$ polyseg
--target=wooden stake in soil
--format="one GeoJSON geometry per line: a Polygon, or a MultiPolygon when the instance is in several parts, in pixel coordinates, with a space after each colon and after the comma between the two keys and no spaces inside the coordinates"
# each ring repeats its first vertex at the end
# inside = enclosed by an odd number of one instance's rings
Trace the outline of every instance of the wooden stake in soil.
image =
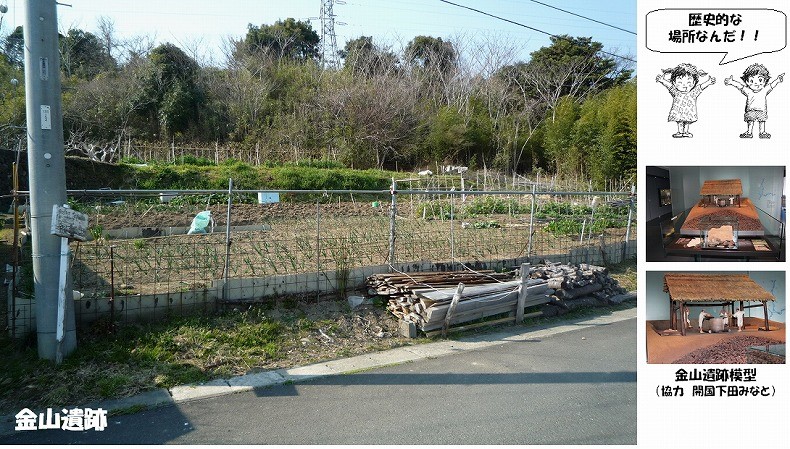
{"type": "Polygon", "coordinates": [[[521,263],[521,284],[519,288],[519,292],[517,305],[516,312],[516,322],[519,323],[524,320],[524,313],[525,301],[527,294],[527,284],[529,280],[530,267],[530,263],[521,263]]]}

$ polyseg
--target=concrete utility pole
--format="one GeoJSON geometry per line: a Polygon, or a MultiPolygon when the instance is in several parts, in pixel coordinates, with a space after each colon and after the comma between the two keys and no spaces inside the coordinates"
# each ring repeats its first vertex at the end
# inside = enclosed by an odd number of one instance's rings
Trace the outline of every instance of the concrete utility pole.
{"type": "MultiPolygon", "coordinates": [[[[36,320],[39,357],[55,361],[57,348],[56,337],[61,238],[50,233],[52,218],[53,205],[66,203],[65,166],[61,98],[60,63],[59,59],[56,0],[28,0],[24,25],[26,96],[26,111],[28,142],[28,160],[32,239],[32,251],[36,308],[36,320]]],[[[65,311],[64,337],[61,348],[64,357],[76,349],[76,331],[73,301],[68,294],[65,311]]],[[[67,282],[66,291],[71,293],[71,282],[67,282]]]]}

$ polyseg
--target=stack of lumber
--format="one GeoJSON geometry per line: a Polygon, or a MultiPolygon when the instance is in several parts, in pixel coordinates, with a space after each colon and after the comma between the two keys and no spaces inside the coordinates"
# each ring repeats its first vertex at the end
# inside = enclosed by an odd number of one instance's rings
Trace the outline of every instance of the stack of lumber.
{"type": "Polygon", "coordinates": [[[415,305],[419,301],[414,291],[427,289],[429,290],[450,287],[454,288],[460,283],[467,285],[484,284],[512,279],[514,275],[506,273],[497,273],[490,270],[482,270],[475,272],[423,272],[376,274],[368,277],[366,281],[369,294],[389,297],[388,309],[401,319],[413,311],[415,305]]]}
{"type": "MultiPolygon", "coordinates": [[[[457,303],[447,324],[452,325],[472,321],[491,316],[515,311],[522,282],[518,280],[513,281],[465,287],[457,303]]],[[[422,331],[426,332],[444,327],[453,297],[458,288],[458,287],[433,290],[422,290],[415,292],[420,301],[414,307],[415,311],[408,314],[404,319],[415,323],[422,331]]],[[[525,285],[525,307],[543,304],[552,300],[549,295],[552,291],[548,286],[546,281],[541,279],[529,279],[525,285]]]]}
{"type": "Polygon", "coordinates": [[[419,329],[426,333],[451,326],[501,314],[516,312],[519,295],[524,296],[524,307],[548,304],[565,309],[572,309],[577,302],[605,304],[608,298],[625,292],[609,275],[606,268],[587,264],[574,265],[546,262],[530,267],[529,276],[524,279],[514,279],[513,273],[475,272],[424,272],[404,274],[376,274],[367,279],[368,293],[388,297],[387,309],[403,321],[414,324],[419,329]],[[453,299],[457,292],[459,284],[465,284],[455,303],[453,299]]]}

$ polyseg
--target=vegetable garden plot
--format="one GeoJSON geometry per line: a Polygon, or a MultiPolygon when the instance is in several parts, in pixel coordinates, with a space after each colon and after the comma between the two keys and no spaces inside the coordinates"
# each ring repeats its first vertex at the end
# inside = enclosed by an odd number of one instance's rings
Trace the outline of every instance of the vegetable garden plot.
{"type": "MultiPolygon", "coordinates": [[[[352,269],[361,267],[383,265],[389,263],[389,217],[382,215],[358,217],[323,217],[265,220],[259,227],[266,230],[237,231],[231,232],[230,258],[228,262],[228,277],[233,278],[261,278],[269,276],[352,269]]],[[[108,297],[110,290],[110,246],[113,246],[114,283],[116,294],[156,294],[205,289],[224,276],[226,244],[224,232],[210,234],[128,239],[103,240],[71,245],[74,256],[73,273],[75,288],[91,297],[108,297]]],[[[551,229],[551,221],[542,220],[534,223],[530,237],[529,216],[478,216],[474,221],[454,220],[427,220],[398,216],[396,220],[395,255],[397,262],[430,261],[436,263],[477,262],[566,253],[572,249],[623,240],[626,228],[608,228],[592,234],[594,238],[558,234],[551,229]],[[468,223],[482,223],[488,225],[478,227],[468,223]]]]}

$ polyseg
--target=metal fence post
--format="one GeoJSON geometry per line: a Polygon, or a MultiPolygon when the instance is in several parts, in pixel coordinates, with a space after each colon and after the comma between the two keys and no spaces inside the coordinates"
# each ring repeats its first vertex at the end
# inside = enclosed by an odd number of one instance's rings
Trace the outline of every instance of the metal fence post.
{"type": "Polygon", "coordinates": [[[530,218],[529,229],[528,244],[527,255],[528,259],[531,256],[532,250],[533,224],[534,226],[535,201],[536,186],[534,183],[532,187],[531,200],[530,218]]]}
{"type": "Polygon", "coordinates": [[[396,200],[397,186],[395,180],[393,176],[391,187],[391,197],[390,218],[389,241],[389,264],[394,266],[395,262],[396,219],[396,200]]]}
{"type": "Polygon", "coordinates": [[[623,258],[624,260],[629,254],[631,226],[634,202],[635,189],[635,185],[632,184],[631,189],[631,193],[629,197],[629,211],[627,225],[625,240],[625,244],[623,258]]]}
{"type": "Polygon", "coordinates": [[[316,200],[316,296],[317,294],[316,300],[320,300],[320,286],[321,264],[320,252],[321,250],[321,238],[320,215],[320,198],[316,200]]]}
{"type": "Polygon", "coordinates": [[[450,241],[451,263],[451,270],[455,270],[456,257],[455,256],[455,246],[454,223],[454,205],[455,195],[450,194],[450,241]]]}
{"type": "Polygon", "coordinates": [[[223,272],[223,280],[224,278],[222,294],[223,301],[228,301],[228,286],[229,276],[230,256],[231,238],[230,240],[231,220],[231,213],[232,195],[233,183],[232,178],[229,178],[227,212],[226,221],[226,245],[225,264],[223,272]]]}

